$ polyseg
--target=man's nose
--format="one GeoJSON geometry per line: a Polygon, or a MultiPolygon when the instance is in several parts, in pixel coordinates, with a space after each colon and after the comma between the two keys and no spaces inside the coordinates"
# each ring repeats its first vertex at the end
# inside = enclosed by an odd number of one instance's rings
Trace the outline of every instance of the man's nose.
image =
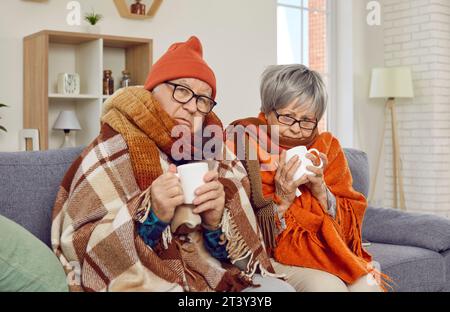
{"type": "Polygon", "coordinates": [[[194,96],[190,101],[183,105],[183,108],[187,110],[188,112],[192,114],[196,112],[197,112],[197,107],[196,100],[197,100],[194,96]]]}

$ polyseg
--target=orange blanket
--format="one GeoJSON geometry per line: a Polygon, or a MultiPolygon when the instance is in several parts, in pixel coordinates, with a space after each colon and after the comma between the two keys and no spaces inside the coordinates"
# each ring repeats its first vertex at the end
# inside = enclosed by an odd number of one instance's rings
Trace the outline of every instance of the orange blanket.
{"type": "MultiPolygon", "coordinates": [[[[321,133],[311,147],[317,149],[327,155],[329,164],[324,173],[324,178],[327,186],[336,197],[337,213],[335,219],[327,214],[316,198],[313,197],[307,187],[301,186],[302,195],[296,198],[294,202],[285,214],[287,229],[277,237],[277,245],[274,255],[276,260],[281,263],[323,270],[339,277],[347,283],[352,283],[370,271],[371,256],[362,248],[361,231],[363,218],[367,203],[365,197],[352,188],[352,177],[344,153],[337,140],[329,133],[321,133]]],[[[275,171],[261,172],[263,187],[263,193],[265,197],[273,197],[275,191],[274,182],[275,171]]]]}

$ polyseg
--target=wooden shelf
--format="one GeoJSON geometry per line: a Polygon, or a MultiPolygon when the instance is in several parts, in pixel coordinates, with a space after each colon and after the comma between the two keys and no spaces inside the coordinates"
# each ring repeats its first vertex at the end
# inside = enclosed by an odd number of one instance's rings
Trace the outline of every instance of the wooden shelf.
{"type": "Polygon", "coordinates": [[[79,95],[62,94],[51,93],[47,96],[50,98],[55,99],[97,99],[101,96],[99,96],[88,94],[77,94],[79,95]]]}
{"type": "Polygon", "coordinates": [[[128,5],[126,1],[124,0],[114,0],[114,3],[121,17],[131,19],[139,20],[143,20],[148,19],[154,17],[162,3],[163,0],[153,0],[151,5],[146,15],[132,14],[128,5]]]}
{"type": "Polygon", "coordinates": [[[121,82],[122,70],[127,69],[131,75],[132,85],[143,85],[146,79],[152,63],[152,40],[144,38],[134,38],[118,36],[44,30],[24,38],[24,103],[23,120],[24,128],[39,129],[40,150],[59,148],[62,138],[62,133],[51,129],[61,110],[74,110],[83,129],[74,133],[76,145],[88,145],[98,135],[100,128],[100,119],[104,101],[109,97],[103,95],[103,70],[112,69],[116,91],[121,82]],[[57,94],[57,81],[59,73],[77,73],[80,77],[80,94],[57,94]]]}
{"type": "Polygon", "coordinates": [[[68,44],[79,44],[97,40],[102,38],[104,42],[104,46],[110,47],[121,48],[127,48],[143,44],[151,44],[153,40],[145,38],[133,38],[121,36],[108,35],[94,34],[74,32],[69,32],[49,30],[44,30],[26,37],[25,39],[31,39],[36,37],[45,36],[49,36],[49,43],[68,44]]]}

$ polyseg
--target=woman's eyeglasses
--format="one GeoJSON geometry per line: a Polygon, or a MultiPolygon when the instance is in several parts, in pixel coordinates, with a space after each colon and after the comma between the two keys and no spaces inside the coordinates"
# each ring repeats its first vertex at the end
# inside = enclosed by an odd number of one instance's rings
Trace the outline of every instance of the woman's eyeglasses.
{"type": "Polygon", "coordinates": [[[196,98],[196,102],[197,110],[202,113],[206,114],[210,113],[217,104],[214,100],[206,96],[201,95],[197,95],[194,91],[187,87],[182,85],[167,81],[165,83],[173,87],[173,92],[172,96],[174,100],[181,104],[186,104],[194,98],[196,98]]]}
{"type": "Polygon", "coordinates": [[[278,121],[280,123],[288,126],[292,126],[296,123],[298,123],[301,129],[307,130],[311,131],[316,129],[318,123],[317,119],[314,121],[306,119],[304,119],[298,120],[288,115],[284,115],[280,114],[276,111],[274,111],[278,121]]]}

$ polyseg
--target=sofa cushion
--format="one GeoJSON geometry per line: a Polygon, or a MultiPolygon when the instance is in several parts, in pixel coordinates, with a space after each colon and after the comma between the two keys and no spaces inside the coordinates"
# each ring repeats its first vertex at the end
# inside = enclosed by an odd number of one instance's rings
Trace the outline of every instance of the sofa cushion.
{"type": "Polygon", "coordinates": [[[73,161],[81,152],[83,147],[69,149],[39,152],[0,153],[0,184],[2,187],[0,194],[0,214],[16,222],[24,227],[45,243],[50,246],[51,213],[59,186],[66,171],[73,161]]]}
{"type": "Polygon", "coordinates": [[[394,209],[388,209],[368,207],[366,211],[362,230],[364,239],[373,242],[412,246],[424,248],[439,252],[450,249],[450,220],[442,217],[432,215],[406,212],[394,209]]]}
{"type": "Polygon", "coordinates": [[[369,176],[369,166],[368,161],[367,154],[361,151],[353,149],[344,149],[345,155],[350,168],[353,180],[353,188],[357,191],[361,193],[366,197],[368,196],[370,179],[369,176]]]}
{"type": "Polygon", "coordinates": [[[365,249],[373,256],[373,260],[379,263],[382,273],[386,274],[393,280],[394,291],[401,292],[412,292],[417,291],[434,292],[443,290],[445,285],[445,276],[444,259],[440,254],[430,250],[414,247],[385,244],[373,243],[365,249]]]}
{"type": "Polygon", "coordinates": [[[64,271],[60,263],[56,257],[48,247],[29,232],[18,224],[0,216],[0,292],[5,291],[9,292],[24,291],[50,291],[55,292],[68,291],[68,287],[64,271]]]}

